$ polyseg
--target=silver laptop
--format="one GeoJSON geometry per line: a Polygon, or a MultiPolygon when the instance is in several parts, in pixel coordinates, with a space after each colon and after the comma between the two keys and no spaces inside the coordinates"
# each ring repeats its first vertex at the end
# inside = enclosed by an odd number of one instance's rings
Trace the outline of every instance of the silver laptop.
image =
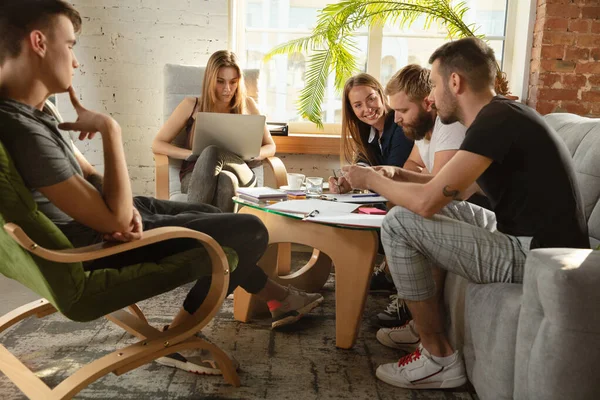
{"type": "Polygon", "coordinates": [[[253,159],[259,155],[264,133],[266,116],[260,115],[253,115],[201,112],[197,114],[195,128],[193,146],[192,150],[193,156],[198,157],[207,146],[214,145],[232,152],[240,156],[243,160],[248,161],[253,159]]]}

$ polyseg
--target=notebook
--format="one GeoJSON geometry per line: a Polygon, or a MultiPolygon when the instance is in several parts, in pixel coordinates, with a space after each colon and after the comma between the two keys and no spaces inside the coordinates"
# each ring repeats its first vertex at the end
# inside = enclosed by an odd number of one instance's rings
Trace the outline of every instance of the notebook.
{"type": "Polygon", "coordinates": [[[284,191],[267,187],[252,187],[250,188],[238,188],[237,193],[242,198],[253,200],[267,200],[286,199],[288,194],[284,191]]]}
{"type": "Polygon", "coordinates": [[[311,214],[317,214],[321,216],[332,215],[342,215],[351,213],[358,208],[358,204],[343,203],[314,199],[308,199],[306,200],[291,200],[270,205],[265,208],[267,208],[287,213],[308,215],[311,214]]]}

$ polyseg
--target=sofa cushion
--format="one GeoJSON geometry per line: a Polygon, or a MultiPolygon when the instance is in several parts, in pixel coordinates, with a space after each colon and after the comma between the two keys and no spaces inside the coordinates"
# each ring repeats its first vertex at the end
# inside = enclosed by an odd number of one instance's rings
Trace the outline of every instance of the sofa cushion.
{"type": "Polygon", "coordinates": [[[544,119],[551,125],[565,142],[573,158],[574,168],[581,192],[584,205],[585,216],[588,223],[589,234],[592,239],[592,246],[600,241],[600,207],[599,203],[600,193],[600,151],[600,119],[587,118],[572,114],[559,113],[545,115],[544,119]]]}
{"type": "Polygon", "coordinates": [[[466,299],[465,344],[463,348],[469,379],[475,388],[479,397],[484,400],[512,399],[513,391],[515,356],[514,351],[516,343],[517,327],[521,302],[522,285],[518,284],[495,283],[482,285],[469,283],[467,287],[466,299]]]}
{"type": "Polygon", "coordinates": [[[580,249],[539,249],[531,252],[527,259],[523,287],[523,303],[519,320],[518,337],[516,345],[515,382],[514,398],[531,400],[594,399],[600,395],[600,383],[598,379],[598,361],[600,357],[600,314],[597,309],[600,302],[600,252],[580,249]]]}

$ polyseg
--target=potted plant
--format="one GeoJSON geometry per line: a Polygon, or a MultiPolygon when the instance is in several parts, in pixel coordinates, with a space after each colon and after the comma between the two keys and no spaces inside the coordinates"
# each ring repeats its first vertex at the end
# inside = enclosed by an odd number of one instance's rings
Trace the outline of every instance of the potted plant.
{"type": "MultiPolygon", "coordinates": [[[[387,23],[396,24],[402,28],[410,27],[419,17],[424,16],[426,29],[436,22],[446,29],[451,40],[472,36],[482,36],[476,34],[477,28],[473,24],[467,25],[463,20],[463,16],[469,10],[463,1],[455,4],[450,0],[410,0],[406,1],[384,0],[343,0],[337,3],[330,4],[322,9],[311,35],[284,43],[272,49],[264,58],[265,63],[275,55],[299,52],[309,54],[305,76],[305,86],[301,91],[298,101],[298,108],[300,115],[321,127],[321,106],[325,94],[327,79],[331,72],[335,72],[335,88],[341,92],[346,80],[358,71],[355,54],[357,50],[356,33],[359,28],[378,24],[383,25],[387,23]]],[[[506,75],[498,69],[498,74],[496,78],[496,92],[504,95],[509,93],[506,75]]]]}

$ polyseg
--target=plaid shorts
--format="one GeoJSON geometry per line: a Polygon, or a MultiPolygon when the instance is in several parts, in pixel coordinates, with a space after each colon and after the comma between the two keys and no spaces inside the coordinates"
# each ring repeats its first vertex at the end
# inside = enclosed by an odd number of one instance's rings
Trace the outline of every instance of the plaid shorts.
{"type": "Polygon", "coordinates": [[[510,236],[497,231],[495,214],[491,211],[464,201],[453,201],[431,218],[425,218],[397,205],[386,216],[382,225],[381,236],[390,271],[400,297],[412,301],[421,301],[433,297],[436,289],[431,268],[436,266],[464,277],[474,283],[510,282],[521,283],[523,278],[523,269],[531,238],[510,236]]]}

